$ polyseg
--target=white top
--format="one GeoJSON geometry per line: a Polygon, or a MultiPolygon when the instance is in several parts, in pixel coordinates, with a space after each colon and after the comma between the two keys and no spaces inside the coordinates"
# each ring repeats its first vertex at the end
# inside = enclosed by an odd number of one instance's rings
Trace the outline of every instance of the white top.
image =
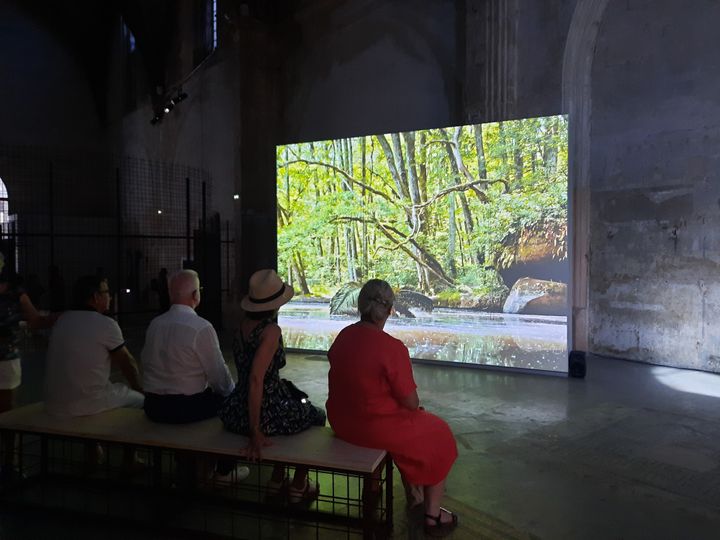
{"type": "Polygon", "coordinates": [[[214,392],[224,395],[230,394],[234,388],[234,382],[221,352],[216,332],[210,322],[202,318],[189,306],[173,304],[167,312],[153,319],[147,331],[145,343],[141,357],[143,372],[143,389],[147,392],[158,394],[176,394],[191,395],[203,392],[209,385],[214,392]]]}
{"type": "Polygon", "coordinates": [[[45,399],[47,410],[52,414],[73,416],[94,414],[109,409],[108,398],[113,392],[110,380],[111,362],[109,353],[124,346],[124,338],[116,321],[95,311],[65,311],[53,326],[47,353],[45,388],[45,399]]]}

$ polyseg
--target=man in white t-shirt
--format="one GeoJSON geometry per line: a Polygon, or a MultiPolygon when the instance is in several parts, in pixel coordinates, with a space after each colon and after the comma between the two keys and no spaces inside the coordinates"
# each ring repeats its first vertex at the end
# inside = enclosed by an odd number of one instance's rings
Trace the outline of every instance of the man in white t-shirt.
{"type": "Polygon", "coordinates": [[[74,288],[74,310],[64,312],[57,321],[50,337],[46,363],[45,406],[49,413],[62,416],[80,416],[96,414],[106,410],[122,407],[142,408],[144,401],[136,361],[126,347],[122,333],[116,321],[104,314],[109,310],[111,296],[106,279],[98,276],[84,276],[77,281],[74,288]],[[118,367],[125,377],[129,385],[110,382],[110,375],[112,366],[118,367]]]}

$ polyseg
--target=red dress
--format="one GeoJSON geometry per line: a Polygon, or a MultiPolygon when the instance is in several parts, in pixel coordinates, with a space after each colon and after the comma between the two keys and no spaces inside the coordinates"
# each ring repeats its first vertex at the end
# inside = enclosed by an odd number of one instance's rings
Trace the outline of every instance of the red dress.
{"type": "Polygon", "coordinates": [[[401,406],[398,399],[407,396],[416,388],[408,351],[404,344],[381,330],[367,324],[359,323],[348,326],[339,333],[328,353],[330,363],[329,380],[329,396],[326,404],[329,422],[339,438],[360,446],[385,449],[389,452],[407,482],[418,485],[435,485],[446,477],[457,456],[456,442],[450,429],[444,420],[422,410],[411,411],[401,406]]]}

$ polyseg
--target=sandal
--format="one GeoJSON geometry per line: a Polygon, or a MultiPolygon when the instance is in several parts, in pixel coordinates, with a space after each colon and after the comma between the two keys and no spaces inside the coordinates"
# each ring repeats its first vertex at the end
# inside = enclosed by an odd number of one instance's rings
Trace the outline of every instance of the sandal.
{"type": "Polygon", "coordinates": [[[458,516],[452,512],[442,507],[440,509],[440,513],[436,516],[425,514],[425,518],[433,520],[435,522],[432,526],[426,523],[424,527],[425,533],[433,537],[444,537],[451,533],[458,526],[458,516]],[[441,521],[443,511],[451,516],[451,520],[446,522],[441,521]]]}
{"type": "Polygon", "coordinates": [[[305,485],[302,489],[295,488],[291,483],[288,487],[288,498],[290,504],[299,504],[313,501],[318,497],[319,493],[319,485],[318,485],[306,478],[305,485]]]}

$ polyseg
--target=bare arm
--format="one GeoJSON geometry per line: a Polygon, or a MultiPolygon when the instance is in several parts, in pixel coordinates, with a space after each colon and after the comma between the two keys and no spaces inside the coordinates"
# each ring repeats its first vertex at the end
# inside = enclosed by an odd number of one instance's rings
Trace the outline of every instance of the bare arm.
{"type": "Polygon", "coordinates": [[[112,364],[120,369],[132,389],[137,391],[142,392],[138,367],[134,358],[127,348],[124,344],[120,348],[110,352],[110,357],[112,364]]]}
{"type": "Polygon", "coordinates": [[[277,324],[270,324],[263,332],[260,339],[260,344],[254,356],[249,381],[249,392],[248,401],[250,436],[251,438],[247,456],[253,459],[260,459],[261,449],[265,444],[264,436],[260,427],[260,422],[264,377],[278,347],[281,330],[277,324]]]}
{"type": "Polygon", "coordinates": [[[35,329],[49,328],[54,324],[57,319],[58,315],[54,314],[45,316],[40,314],[35,307],[27,294],[23,293],[19,298],[20,308],[22,317],[28,324],[28,328],[35,329]]]}
{"type": "Polygon", "coordinates": [[[398,399],[398,401],[402,407],[413,411],[419,409],[419,398],[416,390],[413,390],[410,394],[398,399]]]}

